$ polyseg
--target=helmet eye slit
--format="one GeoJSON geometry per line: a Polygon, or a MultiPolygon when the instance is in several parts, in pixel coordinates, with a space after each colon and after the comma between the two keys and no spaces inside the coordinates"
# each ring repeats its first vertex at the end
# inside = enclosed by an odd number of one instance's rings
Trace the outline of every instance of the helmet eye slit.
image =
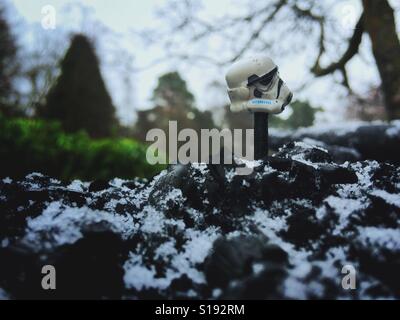
{"type": "Polygon", "coordinates": [[[250,75],[252,76],[248,77],[248,81],[247,86],[253,85],[254,84],[259,83],[262,85],[267,86],[272,80],[276,74],[278,70],[278,69],[276,66],[275,68],[266,74],[260,77],[259,77],[256,75],[250,75]]]}

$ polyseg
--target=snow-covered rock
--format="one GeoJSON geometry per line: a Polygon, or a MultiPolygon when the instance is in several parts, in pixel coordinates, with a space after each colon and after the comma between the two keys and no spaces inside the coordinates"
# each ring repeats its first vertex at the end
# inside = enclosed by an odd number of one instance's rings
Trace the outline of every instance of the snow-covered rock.
{"type": "Polygon", "coordinates": [[[400,298],[400,170],[396,166],[375,161],[348,162],[335,164],[329,151],[321,145],[315,146],[309,141],[286,144],[274,157],[250,164],[254,170],[250,175],[236,175],[235,166],[196,164],[172,166],[149,181],[118,179],[85,183],[76,180],[66,184],[34,172],[21,181],[0,179],[0,298],[116,298],[135,299],[158,298],[258,298],[288,298],[292,299],[325,298],[361,299],[380,298],[385,299],[400,298]],[[57,289],[44,291],[41,287],[41,267],[47,264],[55,265],[57,273],[57,289]],[[357,287],[354,291],[342,289],[342,267],[350,264],[356,269],[357,287]]]}
{"type": "Polygon", "coordinates": [[[370,122],[347,122],[328,124],[299,129],[294,131],[282,131],[274,129],[270,130],[270,147],[276,150],[285,144],[296,141],[301,141],[321,147],[329,151],[333,161],[340,163],[347,161],[368,160],[389,161],[400,164],[400,153],[397,151],[400,144],[400,120],[396,120],[391,122],[384,122],[380,121],[370,122]]]}

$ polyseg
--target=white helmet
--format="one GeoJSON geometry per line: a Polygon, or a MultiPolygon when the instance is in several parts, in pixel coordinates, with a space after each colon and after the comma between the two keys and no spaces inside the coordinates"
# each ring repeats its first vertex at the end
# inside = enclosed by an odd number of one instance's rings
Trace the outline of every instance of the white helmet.
{"type": "Polygon", "coordinates": [[[228,87],[228,94],[231,101],[230,109],[234,112],[238,112],[246,109],[255,112],[263,112],[277,114],[283,111],[285,106],[289,104],[293,95],[289,89],[279,76],[278,68],[270,58],[263,55],[241,60],[236,62],[231,66],[226,75],[226,80],[228,87]]]}

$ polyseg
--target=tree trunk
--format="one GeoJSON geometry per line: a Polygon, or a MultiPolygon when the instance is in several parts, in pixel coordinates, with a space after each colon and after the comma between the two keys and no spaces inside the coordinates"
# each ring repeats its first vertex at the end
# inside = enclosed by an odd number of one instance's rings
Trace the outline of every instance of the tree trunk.
{"type": "Polygon", "coordinates": [[[362,0],[364,9],[364,26],[371,40],[373,53],[380,75],[382,81],[382,85],[388,117],[391,120],[400,118],[400,42],[396,32],[396,28],[394,14],[393,10],[387,0],[362,0]]]}

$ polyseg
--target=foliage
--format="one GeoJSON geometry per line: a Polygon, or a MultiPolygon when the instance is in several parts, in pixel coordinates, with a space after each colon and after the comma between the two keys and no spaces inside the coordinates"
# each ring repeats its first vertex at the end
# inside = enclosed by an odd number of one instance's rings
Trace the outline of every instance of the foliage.
{"type": "Polygon", "coordinates": [[[146,147],[131,139],[105,139],[93,140],[83,131],[71,134],[63,132],[59,123],[55,122],[46,122],[42,120],[34,120],[18,118],[12,119],[6,119],[0,116],[0,158],[2,159],[0,169],[0,176],[21,177],[31,172],[36,171],[55,177],[66,180],[77,178],[86,180],[101,179],[110,179],[116,177],[124,178],[149,177],[161,170],[161,166],[151,166],[146,161],[146,147]]]}
{"type": "Polygon", "coordinates": [[[136,123],[136,132],[135,136],[144,141],[147,132],[153,128],[159,128],[168,133],[168,121],[177,121],[178,129],[191,128],[198,132],[202,129],[213,128],[215,127],[210,111],[201,111],[195,107],[194,95],[188,89],[186,83],[181,77],[178,72],[171,72],[161,76],[158,80],[158,84],[153,93],[153,100],[156,105],[153,109],[138,112],[138,119],[136,123]]]}
{"type": "Polygon", "coordinates": [[[190,109],[194,102],[194,97],[192,93],[188,90],[186,83],[181,77],[179,73],[175,71],[167,73],[159,77],[157,86],[154,90],[152,99],[158,104],[165,106],[178,106],[183,108],[190,109]]]}
{"type": "Polygon", "coordinates": [[[315,114],[320,111],[322,111],[322,108],[315,108],[310,105],[307,101],[300,101],[298,100],[288,105],[292,112],[287,119],[283,119],[279,117],[275,116],[270,116],[270,126],[275,127],[289,129],[296,129],[302,127],[308,127],[313,125],[315,120],[315,114]]]}
{"type": "Polygon", "coordinates": [[[100,72],[98,60],[91,43],[84,35],[76,35],[73,39],[70,47],[61,63],[61,74],[56,83],[47,96],[47,103],[38,110],[38,115],[45,118],[54,119],[60,121],[64,129],[68,132],[75,132],[80,130],[84,130],[92,137],[106,137],[111,135],[116,124],[115,111],[111,98],[108,93],[100,72]]]}

